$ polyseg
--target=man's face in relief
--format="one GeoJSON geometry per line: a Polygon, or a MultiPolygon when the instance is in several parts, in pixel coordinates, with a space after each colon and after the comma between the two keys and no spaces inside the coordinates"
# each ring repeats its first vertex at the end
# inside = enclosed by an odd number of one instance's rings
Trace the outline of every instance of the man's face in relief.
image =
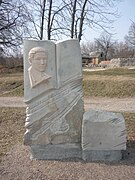
{"type": "Polygon", "coordinates": [[[43,52],[36,52],[32,61],[32,67],[38,71],[43,72],[45,71],[47,63],[47,54],[46,54],[43,52]]]}

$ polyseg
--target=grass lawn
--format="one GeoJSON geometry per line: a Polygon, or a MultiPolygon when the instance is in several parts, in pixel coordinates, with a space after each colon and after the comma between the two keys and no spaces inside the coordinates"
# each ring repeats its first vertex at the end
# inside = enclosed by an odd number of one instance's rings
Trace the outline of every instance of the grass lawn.
{"type": "Polygon", "coordinates": [[[120,76],[131,77],[135,78],[135,69],[120,68],[113,68],[111,69],[107,69],[103,71],[86,71],[85,70],[84,75],[92,75],[107,76],[120,76]]]}
{"type": "MultiPolygon", "coordinates": [[[[109,69],[102,71],[83,72],[83,88],[84,96],[86,97],[90,96],[105,97],[120,97],[118,98],[127,97],[131,97],[135,96],[135,70],[131,70],[122,68],[117,68],[115,69],[109,69]]],[[[23,83],[23,73],[21,72],[16,72],[11,73],[1,73],[0,76],[0,96],[23,96],[23,92],[24,88],[23,83]]]]}
{"type": "Polygon", "coordinates": [[[25,108],[0,108],[0,156],[2,156],[13,146],[19,143],[23,143],[23,137],[25,130],[25,126],[24,128],[25,122],[25,108]]]}
{"type": "Polygon", "coordinates": [[[23,84],[23,73],[21,72],[17,72],[15,73],[6,73],[0,74],[0,96],[23,96],[24,85],[23,84]]]}
{"type": "Polygon", "coordinates": [[[112,97],[110,98],[116,97],[120,98],[125,97],[135,97],[135,70],[131,70],[122,68],[119,68],[115,69],[110,69],[102,71],[83,72],[83,84],[84,96],[89,97],[87,96],[106,97],[112,97]]]}

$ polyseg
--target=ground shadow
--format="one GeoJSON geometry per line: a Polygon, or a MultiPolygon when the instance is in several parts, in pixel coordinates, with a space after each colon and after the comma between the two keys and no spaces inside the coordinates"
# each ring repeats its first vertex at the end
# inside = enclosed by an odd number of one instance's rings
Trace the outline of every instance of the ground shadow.
{"type": "Polygon", "coordinates": [[[128,140],[127,143],[127,149],[124,151],[122,151],[122,160],[121,160],[117,162],[118,161],[114,162],[105,162],[105,164],[113,165],[117,166],[118,165],[124,165],[131,166],[135,166],[135,140],[128,140]]]}
{"type": "MultiPolygon", "coordinates": [[[[69,158],[60,160],[56,159],[55,160],[55,161],[66,162],[79,162],[83,164],[88,163],[97,163],[109,165],[114,166],[124,165],[131,166],[135,166],[135,141],[128,140],[127,143],[127,149],[124,151],[122,151],[122,159],[118,161],[106,162],[108,161],[91,161],[87,160],[85,161],[79,158],[69,158]]],[[[54,161],[54,159],[52,160],[38,160],[41,161],[54,161]]]]}
{"type": "MultiPolygon", "coordinates": [[[[94,162],[90,161],[85,161],[80,158],[72,158],[57,160],[59,159],[55,159],[49,160],[51,159],[46,160],[42,160],[30,159],[30,154],[31,156],[30,150],[28,146],[22,146],[22,149],[18,150],[19,152],[20,150],[19,154],[22,154],[24,151],[27,155],[26,156],[31,160],[29,161],[34,161],[45,162],[50,161],[67,162],[76,162],[76,163],[80,162],[82,164],[92,163],[96,163],[105,164],[109,166],[118,166],[122,165],[131,166],[135,166],[135,141],[130,141],[132,140],[128,141],[127,142],[127,149],[126,151],[122,151],[122,160],[118,161],[106,162],[108,161],[92,161],[94,162]]],[[[14,152],[15,147],[13,147],[13,148],[10,152],[9,154],[12,154],[12,150],[14,152]]],[[[5,157],[1,157],[0,159],[2,160],[5,157]]],[[[17,156],[19,155],[13,154],[13,156],[17,156]]]]}

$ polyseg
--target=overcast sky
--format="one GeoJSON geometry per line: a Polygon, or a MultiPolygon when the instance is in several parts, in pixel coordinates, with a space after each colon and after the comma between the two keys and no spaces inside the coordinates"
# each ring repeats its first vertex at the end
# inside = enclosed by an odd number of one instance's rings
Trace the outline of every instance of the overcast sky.
{"type": "MultiPolygon", "coordinates": [[[[120,16],[114,24],[113,27],[114,25],[114,31],[116,34],[114,37],[114,39],[120,41],[124,41],[124,36],[127,35],[129,28],[131,24],[131,20],[134,21],[135,21],[135,0],[123,0],[122,2],[118,4],[118,10],[120,14],[120,16]]],[[[96,32],[91,29],[89,30],[87,30],[86,34],[85,32],[85,37],[83,37],[82,41],[85,42],[89,41],[93,41],[95,37],[96,38],[98,38],[99,37],[101,32],[96,32]]]]}

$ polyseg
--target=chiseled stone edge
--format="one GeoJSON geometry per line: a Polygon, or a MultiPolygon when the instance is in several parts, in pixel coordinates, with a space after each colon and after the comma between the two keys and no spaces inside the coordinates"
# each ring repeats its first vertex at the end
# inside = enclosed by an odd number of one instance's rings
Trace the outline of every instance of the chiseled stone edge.
{"type": "Polygon", "coordinates": [[[82,159],[86,161],[92,161],[90,162],[95,161],[102,161],[107,162],[107,161],[109,162],[114,161],[118,161],[122,159],[122,151],[120,150],[83,150],[82,155],[82,159]]]}
{"type": "Polygon", "coordinates": [[[93,150],[87,151],[82,150],[80,144],[60,144],[58,145],[48,145],[44,146],[38,145],[34,145],[30,147],[31,149],[31,159],[44,160],[57,160],[72,159],[72,160],[76,158],[78,159],[82,159],[82,160],[91,162],[98,161],[110,162],[114,161],[118,161],[122,159],[123,153],[125,151],[117,150],[93,150]]]}
{"type": "Polygon", "coordinates": [[[81,159],[82,158],[82,154],[81,145],[78,143],[74,144],[76,143],[70,143],[68,144],[63,144],[49,145],[51,144],[44,146],[46,145],[40,146],[42,145],[34,145],[30,146],[31,152],[31,159],[46,160],[60,160],[73,158],[77,158],[81,159]]]}

